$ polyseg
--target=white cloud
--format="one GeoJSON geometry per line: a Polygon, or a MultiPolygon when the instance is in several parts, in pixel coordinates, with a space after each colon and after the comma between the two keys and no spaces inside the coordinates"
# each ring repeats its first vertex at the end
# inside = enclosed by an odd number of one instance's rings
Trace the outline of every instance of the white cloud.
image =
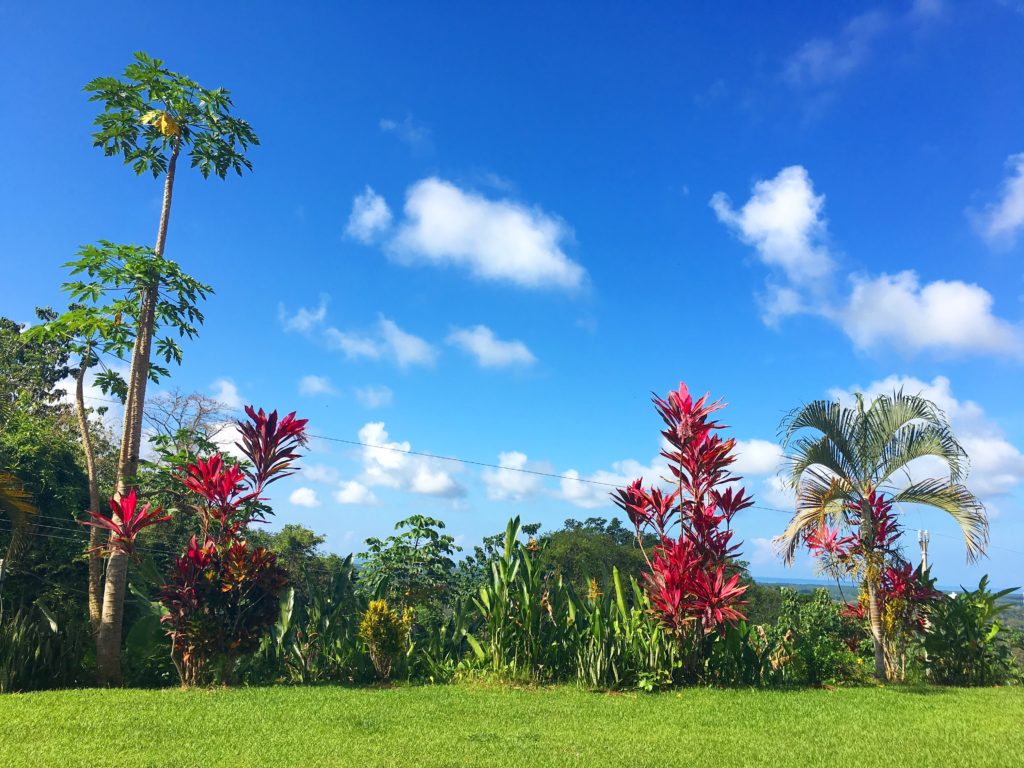
{"type": "Polygon", "coordinates": [[[783,453],[780,445],[774,442],[758,439],[745,440],[738,440],[735,447],[736,460],[731,466],[732,472],[740,476],[763,475],[777,472],[782,461],[783,453]]]}
{"type": "MultiPolygon", "coordinates": [[[[96,377],[101,369],[94,367],[87,371],[83,385],[83,399],[86,409],[100,410],[104,411],[100,419],[106,429],[110,430],[115,436],[119,436],[122,424],[124,408],[115,395],[104,393],[96,382],[96,377]]],[[[70,376],[58,382],[54,387],[55,392],[61,392],[61,401],[74,407],[77,384],[75,377],[70,376]]],[[[115,364],[106,364],[106,368],[120,375],[123,380],[127,382],[131,368],[126,364],[115,364]]],[[[148,442],[145,442],[144,449],[148,447],[148,442]]]]}
{"type": "Polygon", "coordinates": [[[231,379],[227,378],[219,378],[212,383],[211,387],[214,399],[222,403],[230,409],[240,409],[244,406],[244,401],[237,387],[231,379]]]}
{"type": "Polygon", "coordinates": [[[437,178],[426,178],[409,187],[404,209],[405,218],[390,245],[391,253],[401,261],[460,266],[467,269],[476,277],[487,280],[508,281],[525,287],[574,289],[581,285],[585,277],[585,270],[562,251],[562,242],[571,240],[572,234],[565,222],[535,207],[531,208],[511,200],[491,200],[476,193],[465,191],[451,183],[437,178]]]}
{"type": "Polygon", "coordinates": [[[801,312],[818,315],[837,324],[861,351],[890,346],[911,353],[926,351],[942,354],[980,354],[1020,356],[1024,350],[1021,328],[995,316],[992,295],[982,287],[956,280],[938,280],[922,285],[916,273],[909,270],[892,275],[850,275],[851,290],[847,297],[840,296],[834,281],[835,261],[826,244],[828,234],[823,195],[816,195],[807,170],[797,165],[781,170],[775,178],[756,182],[751,198],[738,210],[734,210],[723,192],[716,193],[710,202],[719,220],[736,232],[740,240],[754,247],[761,261],[777,271],[771,278],[763,305],[763,320],[772,327],[783,317],[801,312]]]}
{"type": "Polygon", "coordinates": [[[835,265],[824,242],[827,236],[827,223],[822,216],[825,198],[815,194],[812,182],[806,169],[797,165],[782,169],[774,179],[756,181],[751,198],[737,211],[733,209],[727,196],[720,191],[711,198],[711,205],[720,221],[734,229],[742,241],[755,247],[762,261],[767,265],[780,268],[791,282],[800,285],[816,281],[830,274],[835,265]]]}
{"type": "Polygon", "coordinates": [[[394,135],[401,141],[416,149],[429,145],[430,141],[430,132],[428,128],[414,121],[408,114],[401,122],[390,118],[382,118],[379,122],[380,131],[394,135]]]}
{"type": "MultiPolygon", "coordinates": [[[[1000,428],[986,416],[981,406],[974,401],[957,399],[954,395],[948,378],[939,376],[928,382],[912,377],[893,375],[871,383],[867,388],[833,389],[828,392],[829,396],[846,404],[853,404],[853,391],[861,391],[870,399],[902,389],[907,394],[918,394],[936,403],[945,413],[970,460],[970,470],[967,480],[967,486],[980,497],[997,497],[1011,492],[1024,481],[1024,453],[1008,441],[1000,428]]],[[[942,462],[921,460],[915,467],[915,472],[923,476],[945,471],[942,462]]]]}
{"type": "Polygon", "coordinates": [[[411,454],[411,444],[406,441],[390,441],[384,422],[372,422],[364,425],[358,432],[359,442],[363,443],[362,456],[363,470],[359,481],[368,486],[381,486],[394,488],[417,494],[447,498],[457,498],[465,495],[465,488],[453,478],[451,472],[459,471],[462,465],[457,462],[449,462],[411,454]]]}
{"type": "Polygon", "coordinates": [[[381,385],[382,386],[368,386],[355,389],[355,394],[360,403],[366,407],[371,409],[385,406],[391,404],[393,400],[393,392],[389,387],[381,385]]]}
{"type": "Polygon", "coordinates": [[[503,341],[497,338],[491,329],[483,325],[478,325],[472,328],[456,329],[447,337],[448,343],[460,348],[474,356],[481,367],[494,368],[517,366],[529,366],[536,362],[536,358],[524,343],[518,340],[503,341]]]}
{"type": "Polygon", "coordinates": [[[238,446],[241,442],[241,435],[236,421],[228,421],[214,425],[212,441],[220,452],[239,461],[245,460],[246,458],[238,446]]]}
{"type": "Polygon", "coordinates": [[[289,498],[289,502],[294,505],[309,508],[315,508],[320,506],[320,502],[314,489],[307,487],[300,487],[291,492],[289,498]]]}
{"type": "Polygon", "coordinates": [[[351,481],[342,482],[334,495],[334,499],[340,504],[353,505],[373,505],[379,502],[377,498],[366,486],[355,480],[351,481]]]}
{"type": "Polygon", "coordinates": [[[517,470],[530,469],[527,455],[516,450],[499,453],[498,463],[503,469],[486,469],[481,472],[481,477],[485,485],[487,496],[490,500],[503,501],[520,501],[536,497],[541,489],[541,477],[517,470]]]}
{"type": "Polygon", "coordinates": [[[1018,235],[1024,227],[1024,153],[1009,156],[1007,162],[1010,172],[1004,183],[1000,200],[996,203],[989,205],[983,213],[973,213],[974,223],[982,236],[990,245],[1000,248],[1009,248],[1015,244],[1018,235]]]}
{"type": "Polygon", "coordinates": [[[738,210],[734,210],[727,196],[720,191],[712,197],[710,203],[718,219],[735,232],[743,242],[754,247],[761,261],[768,266],[781,272],[786,284],[770,283],[763,304],[763,317],[771,325],[783,316],[811,310],[814,299],[834,270],[835,264],[827,246],[827,222],[823,215],[825,195],[816,195],[808,172],[801,166],[791,166],[781,170],[773,179],[756,181],[750,199],[738,210]]]}
{"type": "Polygon", "coordinates": [[[314,309],[299,308],[294,315],[288,315],[283,304],[279,304],[279,318],[286,331],[308,332],[323,322],[326,316],[328,299],[327,295],[322,295],[318,307],[314,309]]]}
{"type": "Polygon", "coordinates": [[[660,485],[669,472],[662,459],[654,458],[648,467],[635,460],[630,459],[614,462],[609,470],[600,470],[585,476],[573,468],[563,473],[564,477],[560,482],[560,497],[580,508],[591,509],[614,506],[610,495],[617,487],[622,487],[642,476],[645,485],[660,485]]]}
{"type": "Polygon", "coordinates": [[[334,468],[326,465],[312,464],[302,466],[300,474],[301,477],[311,482],[333,484],[338,481],[338,471],[334,468]]]}
{"type": "Polygon", "coordinates": [[[756,537],[749,540],[749,543],[753,548],[749,555],[751,566],[762,566],[780,563],[781,561],[772,540],[764,537],[756,537]]]}
{"type": "Polygon", "coordinates": [[[882,11],[869,11],[850,19],[836,37],[819,37],[806,42],[786,63],[783,75],[790,84],[797,86],[820,86],[845,78],[861,67],[867,60],[878,38],[892,26],[893,20],[882,11]]]}
{"type": "Polygon", "coordinates": [[[299,382],[299,390],[300,394],[308,396],[327,395],[332,395],[337,393],[328,378],[316,375],[306,375],[301,378],[299,382]]]}
{"type": "Polygon", "coordinates": [[[354,198],[353,205],[346,228],[346,234],[369,245],[376,236],[386,231],[390,226],[392,219],[392,213],[384,198],[367,185],[363,193],[354,198]]]}
{"type": "Polygon", "coordinates": [[[993,296],[979,286],[958,281],[936,281],[922,285],[914,271],[905,271],[894,275],[883,274],[873,278],[853,277],[850,298],[840,317],[842,328],[858,348],[867,350],[887,344],[911,352],[923,350],[969,354],[989,353],[1019,355],[1024,349],[1020,329],[995,316],[992,311],[993,296]]]}
{"type": "Polygon", "coordinates": [[[380,315],[375,329],[368,333],[349,332],[330,327],[325,330],[325,336],[329,345],[340,350],[350,359],[390,359],[403,368],[418,365],[430,366],[436,362],[437,350],[425,340],[402,330],[394,321],[380,315]]]}

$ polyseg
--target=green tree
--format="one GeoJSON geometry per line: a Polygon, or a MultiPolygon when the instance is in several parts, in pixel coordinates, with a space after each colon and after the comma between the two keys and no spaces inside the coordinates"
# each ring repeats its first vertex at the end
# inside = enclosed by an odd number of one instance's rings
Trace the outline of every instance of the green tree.
{"type": "MultiPolygon", "coordinates": [[[[154,329],[161,319],[160,277],[166,274],[167,264],[164,257],[178,158],[185,151],[192,166],[208,177],[211,173],[223,179],[232,170],[239,174],[252,166],[244,153],[259,141],[247,122],[231,115],[232,101],[227,89],[206,89],[187,77],[165,68],[162,61],[137,52],[133,63],[126,68],[122,77],[99,77],[84,86],[92,101],[102,103],[102,111],[95,120],[94,146],[101,148],[106,156],[119,156],[138,174],[151,173],[155,179],[164,176],[163,197],[155,247],[144,254],[150,265],[128,283],[144,288],[137,296],[137,306],[128,380],[124,390],[125,414],[114,494],[120,498],[138,473],[146,389],[150,376],[154,329]]],[[[102,613],[97,635],[97,664],[100,684],[112,685],[121,683],[120,651],[127,566],[126,555],[115,552],[108,561],[102,613]]],[[[176,345],[164,345],[164,351],[177,358],[176,345]]]]}
{"type": "Polygon", "coordinates": [[[885,553],[877,544],[878,532],[871,501],[876,493],[890,493],[892,502],[925,505],[947,512],[960,526],[970,561],[983,554],[988,538],[988,526],[984,508],[962,482],[967,470],[967,457],[940,408],[927,399],[900,391],[875,398],[870,404],[858,393],[854,407],[819,399],[793,411],[783,421],[781,433],[788,464],[789,478],[796,491],[796,511],[780,540],[786,559],[791,562],[802,540],[828,523],[849,529],[853,519],[859,528],[850,532],[857,535],[865,553],[859,574],[868,599],[868,612],[875,653],[875,676],[882,681],[886,678],[884,639],[879,596],[885,553]],[[922,457],[935,457],[948,467],[948,476],[909,481],[908,465],[922,457]]]}
{"type": "MultiPolygon", "coordinates": [[[[25,333],[42,344],[60,340],[78,359],[75,377],[75,410],[86,469],[90,512],[101,512],[99,473],[95,450],[95,441],[83,390],[88,369],[102,368],[95,380],[103,391],[127,403],[127,384],[108,363],[112,359],[125,359],[137,348],[147,294],[155,294],[154,317],[151,330],[156,339],[156,349],[166,364],[182,362],[182,351],[177,339],[195,337],[204,318],[198,304],[212,289],[184,273],[177,262],[157,257],[146,247],[105,242],[82,247],[74,260],[66,264],[73,279],[62,286],[71,301],[68,311],[25,333]]],[[[120,626],[128,561],[122,553],[112,554],[103,580],[103,565],[99,550],[104,538],[99,528],[90,528],[88,585],[90,621],[97,636],[97,646],[107,648],[115,634],[120,649],[120,626]]],[[[137,484],[138,455],[128,467],[123,460],[129,424],[127,413],[114,482],[118,497],[127,485],[137,484]],[[122,475],[129,468],[132,475],[122,475]]],[[[169,374],[166,367],[148,363],[147,377],[156,383],[169,374]]],[[[101,677],[111,670],[101,666],[101,677]]]]}
{"type": "Polygon", "coordinates": [[[454,542],[454,538],[441,532],[445,529],[444,521],[421,515],[414,515],[396,523],[395,530],[400,532],[385,539],[371,538],[366,540],[367,550],[359,556],[361,578],[374,596],[383,597],[391,604],[403,608],[411,607],[436,616],[451,586],[455,565],[453,557],[460,549],[454,542]]]}

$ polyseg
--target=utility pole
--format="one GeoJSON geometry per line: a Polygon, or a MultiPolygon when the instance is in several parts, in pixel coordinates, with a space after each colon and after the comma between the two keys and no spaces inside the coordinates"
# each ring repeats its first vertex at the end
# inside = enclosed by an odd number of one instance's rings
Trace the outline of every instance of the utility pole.
{"type": "Polygon", "coordinates": [[[6,573],[5,568],[5,560],[0,557],[0,622],[2,622],[3,614],[3,604],[2,600],[3,594],[3,585],[6,573]]]}
{"type": "Polygon", "coordinates": [[[922,571],[926,571],[928,568],[928,546],[930,538],[929,531],[927,530],[918,530],[918,540],[921,551],[921,565],[922,571]]]}

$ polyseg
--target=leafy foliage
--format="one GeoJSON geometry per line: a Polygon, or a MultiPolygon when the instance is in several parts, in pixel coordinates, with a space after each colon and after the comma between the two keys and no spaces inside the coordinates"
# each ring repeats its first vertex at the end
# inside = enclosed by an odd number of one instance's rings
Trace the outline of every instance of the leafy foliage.
{"type": "Polygon", "coordinates": [[[371,600],[359,623],[359,635],[366,643],[378,678],[386,682],[390,677],[392,668],[396,659],[405,650],[412,621],[412,612],[407,607],[401,616],[383,600],[371,600]]]}
{"type": "Polygon", "coordinates": [[[1009,634],[1000,621],[1000,616],[1010,605],[1003,600],[1013,592],[1013,588],[995,592],[989,591],[987,575],[981,579],[977,589],[962,591],[954,596],[944,596],[933,605],[929,614],[929,629],[924,641],[927,669],[936,682],[953,685],[995,685],[1007,683],[1014,675],[1009,634]]]}
{"type": "Polygon", "coordinates": [[[95,118],[94,146],[101,148],[106,156],[121,156],[137,175],[149,171],[156,177],[166,172],[172,152],[176,154],[180,145],[186,147],[192,163],[207,178],[211,173],[223,179],[231,169],[241,176],[243,169],[251,170],[252,164],[244,155],[251,145],[258,145],[259,141],[248,122],[231,115],[232,99],[225,88],[207,89],[185,76],[167,69],[160,60],[138,51],[134,62],[126,68],[122,79],[111,77],[96,78],[84,87],[91,101],[101,102],[104,110],[95,118]]]}

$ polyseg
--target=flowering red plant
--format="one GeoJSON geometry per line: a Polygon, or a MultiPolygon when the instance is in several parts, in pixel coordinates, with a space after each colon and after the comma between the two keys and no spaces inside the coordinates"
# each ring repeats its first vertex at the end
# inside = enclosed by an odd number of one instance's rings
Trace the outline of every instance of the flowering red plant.
{"type": "Polygon", "coordinates": [[[276,410],[267,415],[263,409],[256,410],[247,405],[248,422],[236,422],[242,440],[237,446],[250,461],[252,467],[245,469],[238,465],[227,465],[219,454],[178,469],[181,483],[205,502],[194,506],[204,538],[212,536],[220,541],[226,541],[252,522],[265,520],[262,494],[268,485],[292,474],[291,463],[299,457],[297,448],[306,443],[305,428],[308,420],[295,418],[294,411],[279,419],[276,410]]]}
{"type": "Polygon", "coordinates": [[[642,478],[612,493],[613,499],[635,525],[638,542],[643,549],[646,533],[658,538],[649,557],[644,549],[650,571],[644,574],[645,589],[664,626],[682,639],[688,635],[698,639],[728,623],[744,618],[739,610],[746,587],[739,584],[740,574],[734,562],[740,546],[732,543],[731,522],[736,513],[754,503],[743,490],[732,485],[738,480],[729,473],[735,441],[714,434],[724,426],[709,417],[724,406],[719,402],[709,403],[707,394],[695,401],[682,382],[677,390],[662,398],[655,395],[652,400],[666,427],[662,432],[667,444],[661,455],[666,458],[675,488],[670,493],[656,487],[644,488],[642,478]]]}
{"type": "Polygon", "coordinates": [[[136,490],[132,487],[122,499],[110,498],[111,518],[89,511],[92,520],[81,521],[83,524],[108,530],[110,534],[108,541],[94,550],[118,551],[129,555],[134,553],[134,544],[139,533],[145,528],[171,519],[171,515],[163,515],[160,507],[150,511],[149,504],[138,507],[136,490]]]}
{"type": "Polygon", "coordinates": [[[172,641],[172,657],[184,684],[195,685],[207,679],[211,661],[218,660],[221,682],[229,682],[237,657],[255,650],[264,631],[278,616],[278,596],[287,584],[287,574],[277,563],[275,554],[260,547],[252,548],[243,538],[248,524],[261,519],[267,510],[262,495],[268,485],[293,473],[292,463],[299,457],[298,448],[306,442],[305,431],[307,420],[296,418],[294,412],[279,419],[277,412],[266,413],[246,406],[249,421],[237,423],[242,441],[237,445],[250,462],[249,468],[226,464],[219,454],[179,469],[180,483],[201,500],[193,506],[200,523],[203,544],[194,536],[184,554],[176,560],[170,583],[163,587],[159,597],[168,614],[162,617],[172,641]]]}

